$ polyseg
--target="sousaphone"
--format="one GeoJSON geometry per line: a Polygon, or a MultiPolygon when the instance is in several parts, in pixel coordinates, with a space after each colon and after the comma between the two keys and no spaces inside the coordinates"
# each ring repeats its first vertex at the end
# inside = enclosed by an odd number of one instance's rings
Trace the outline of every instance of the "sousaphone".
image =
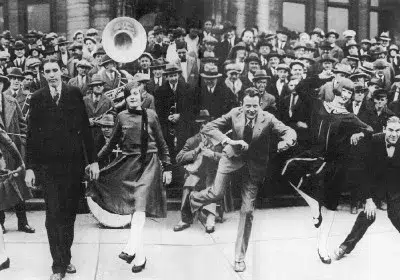
{"type": "MultiPolygon", "coordinates": [[[[123,63],[128,63],[134,61],[140,57],[145,50],[147,43],[147,35],[143,26],[135,19],[127,17],[118,17],[109,22],[104,29],[102,36],[102,41],[103,47],[107,55],[116,62],[123,63]]],[[[101,224],[107,227],[116,228],[120,228],[128,225],[131,220],[131,215],[120,215],[109,212],[100,207],[97,203],[93,201],[91,197],[87,197],[87,202],[90,210],[93,215],[98,221],[101,224]]]]}

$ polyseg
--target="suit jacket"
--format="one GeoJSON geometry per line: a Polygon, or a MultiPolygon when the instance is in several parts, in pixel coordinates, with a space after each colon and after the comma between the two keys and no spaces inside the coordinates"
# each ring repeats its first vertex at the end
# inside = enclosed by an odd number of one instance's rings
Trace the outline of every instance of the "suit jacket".
{"type": "Polygon", "coordinates": [[[34,77],[34,81],[32,81],[31,88],[32,91],[35,91],[40,89],[48,85],[47,81],[42,74],[39,74],[39,79],[36,77],[34,77]]]}
{"type": "MultiPolygon", "coordinates": [[[[194,88],[195,87],[198,85],[199,74],[199,70],[198,65],[196,59],[188,55],[187,58],[187,66],[186,68],[187,80],[185,80],[185,82],[194,88]]],[[[181,61],[176,59],[175,64],[181,66],[181,61]]]]}
{"type": "Polygon", "coordinates": [[[400,190],[399,186],[400,176],[400,142],[398,141],[395,146],[395,150],[392,159],[387,156],[385,133],[380,133],[373,136],[368,154],[367,162],[368,166],[366,174],[365,174],[368,179],[364,193],[364,198],[382,198],[386,195],[388,199],[395,199],[400,198],[400,190]]]}
{"type": "MultiPolygon", "coordinates": [[[[59,102],[58,106],[53,100],[48,86],[33,93],[30,106],[31,110],[29,116],[29,126],[27,136],[27,151],[26,160],[28,169],[38,170],[41,165],[68,164],[84,165],[86,156],[88,164],[96,161],[97,157],[95,152],[93,140],[89,125],[88,117],[82,95],[79,88],[67,85],[63,83],[59,102]]],[[[68,170],[65,170],[66,174],[70,174],[68,170]]]]}
{"type": "Polygon", "coordinates": [[[114,78],[111,80],[109,76],[107,74],[105,68],[102,68],[98,73],[103,81],[105,82],[104,87],[105,92],[110,90],[114,89],[119,86],[122,77],[119,73],[114,72],[114,78]]]}
{"type": "Polygon", "coordinates": [[[4,90],[4,94],[14,98],[17,100],[19,107],[20,105],[21,111],[25,104],[24,112],[26,108],[27,110],[27,104],[26,106],[25,101],[27,96],[22,89],[22,88],[17,91],[17,95],[15,96],[13,96],[13,93],[10,88],[5,91],[4,90]]]}
{"type": "Polygon", "coordinates": [[[391,110],[396,116],[400,117],[400,100],[395,101],[391,102],[388,106],[389,110],[391,110]]]}
{"type": "MultiPolygon", "coordinates": [[[[364,100],[361,104],[360,108],[357,114],[355,114],[360,120],[368,124],[369,116],[371,113],[371,105],[368,101],[364,100]]],[[[353,103],[351,102],[350,102],[346,105],[346,109],[351,113],[354,113],[353,107],[353,103]]]]}
{"type": "MultiPolygon", "coordinates": [[[[227,59],[228,55],[230,52],[231,48],[230,44],[227,40],[223,40],[218,44],[217,45],[215,49],[216,54],[217,55],[215,56],[221,58],[219,59],[221,66],[226,59],[227,59]]],[[[240,38],[236,37],[235,37],[234,41],[235,45],[240,42],[240,38]]]]}
{"type": "Polygon", "coordinates": [[[386,107],[384,108],[379,116],[378,115],[371,101],[367,105],[369,109],[368,108],[368,113],[366,117],[365,122],[366,123],[372,127],[374,131],[374,133],[380,133],[386,125],[387,121],[390,117],[395,115],[391,110],[386,107]]]}
{"type": "Polygon", "coordinates": [[[12,62],[12,67],[17,67],[21,69],[23,70],[21,71],[25,71],[25,69],[26,57],[24,56],[20,59],[22,59],[22,63],[18,64],[17,61],[17,59],[14,59],[12,62]]]}
{"type": "MultiPolygon", "coordinates": [[[[157,85],[154,79],[155,78],[151,78],[149,82],[147,83],[146,88],[147,92],[153,95],[154,95],[154,94],[158,89],[160,87],[158,83],[157,85]]],[[[162,84],[162,85],[166,83],[166,81],[164,77],[161,78],[162,84]]]]}
{"type": "MultiPolygon", "coordinates": [[[[236,149],[229,145],[225,147],[219,164],[218,171],[222,173],[230,173],[240,169],[247,163],[248,170],[252,181],[259,183],[264,179],[269,159],[271,138],[276,133],[280,139],[290,145],[294,145],[296,140],[296,131],[285,125],[271,114],[260,110],[258,113],[254,126],[252,140],[246,153],[242,154],[236,152],[236,156],[229,157],[228,149],[236,149]]],[[[222,142],[227,137],[223,132],[232,129],[232,134],[231,138],[234,140],[243,140],[243,136],[246,119],[242,108],[238,107],[233,109],[228,113],[217,119],[205,125],[201,132],[210,137],[214,145],[222,142]]]]}
{"type": "Polygon", "coordinates": [[[68,81],[68,85],[78,87],[81,91],[84,97],[85,96],[86,96],[88,92],[89,87],[88,86],[88,85],[91,81],[91,79],[89,75],[87,75],[81,85],[79,85],[79,83],[78,76],[72,78],[68,81]]]}
{"type": "Polygon", "coordinates": [[[166,58],[167,51],[168,47],[168,45],[164,44],[155,44],[151,47],[150,52],[154,59],[157,59],[161,57],[166,58]]]}

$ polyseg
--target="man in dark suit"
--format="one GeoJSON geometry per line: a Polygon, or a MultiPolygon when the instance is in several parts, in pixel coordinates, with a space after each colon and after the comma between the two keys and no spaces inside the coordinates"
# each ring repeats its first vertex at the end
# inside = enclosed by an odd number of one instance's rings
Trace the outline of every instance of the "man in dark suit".
{"type": "Polygon", "coordinates": [[[384,132],[374,135],[367,156],[368,157],[364,183],[365,189],[363,193],[365,201],[365,210],[359,214],[353,227],[350,233],[344,241],[335,252],[336,259],[340,259],[351,252],[364,235],[368,229],[374,222],[376,214],[376,202],[385,196],[388,204],[387,214],[394,227],[400,232],[400,191],[399,187],[400,175],[399,171],[400,165],[400,119],[397,117],[391,117],[387,122],[384,132]]]}
{"type": "Polygon", "coordinates": [[[61,80],[62,73],[57,60],[50,59],[43,62],[44,74],[49,86],[36,91],[32,96],[30,106],[31,110],[28,123],[26,163],[27,167],[25,181],[29,188],[35,184],[35,174],[44,187],[44,196],[46,207],[46,226],[50,247],[50,251],[53,259],[51,280],[61,280],[68,273],[75,273],[76,269],[71,263],[71,248],[74,236],[74,224],[80,198],[83,194],[82,182],[85,164],[90,164],[90,179],[98,179],[99,170],[91,132],[89,126],[89,122],[81,92],[78,88],[64,84],[61,80]]]}
{"type": "Polygon", "coordinates": [[[163,77],[163,73],[165,68],[167,64],[165,60],[166,59],[160,58],[158,59],[154,59],[151,66],[150,67],[152,73],[150,81],[147,83],[146,88],[147,92],[153,95],[158,89],[160,87],[166,82],[165,77],[163,77]]]}
{"type": "Polygon", "coordinates": [[[12,65],[13,67],[17,67],[21,69],[23,72],[25,69],[26,56],[25,58],[26,47],[25,44],[21,41],[17,41],[16,43],[15,41],[14,50],[15,56],[16,58],[12,61],[12,65]]]}
{"type": "Polygon", "coordinates": [[[187,139],[194,134],[193,121],[196,114],[196,100],[191,88],[179,77],[182,70],[177,66],[172,64],[168,64],[164,72],[167,82],[160,87],[158,89],[154,94],[156,111],[162,128],[164,137],[168,146],[171,156],[174,159],[176,155],[184,145],[187,139]]]}
{"type": "Polygon", "coordinates": [[[276,133],[281,140],[278,144],[278,150],[283,151],[294,145],[296,141],[296,134],[294,130],[286,126],[271,114],[261,110],[259,92],[254,88],[246,89],[242,101],[242,107],[235,108],[221,117],[205,125],[201,132],[210,137],[214,145],[220,143],[224,146],[223,153],[219,163],[214,185],[203,190],[191,192],[190,197],[182,208],[186,215],[196,212],[204,206],[217,201],[222,198],[225,190],[236,170],[242,173],[242,204],[240,212],[239,225],[235,249],[235,260],[234,271],[243,272],[246,268],[244,260],[251,232],[255,199],[260,185],[265,178],[269,158],[272,133],[276,133]],[[232,135],[230,139],[223,132],[232,129],[232,135]]]}
{"type": "Polygon", "coordinates": [[[216,56],[221,59],[220,60],[220,61],[224,61],[227,59],[228,55],[233,47],[240,42],[240,37],[239,39],[236,35],[236,26],[229,22],[226,22],[224,26],[224,40],[223,40],[217,45],[216,50],[216,56]]]}

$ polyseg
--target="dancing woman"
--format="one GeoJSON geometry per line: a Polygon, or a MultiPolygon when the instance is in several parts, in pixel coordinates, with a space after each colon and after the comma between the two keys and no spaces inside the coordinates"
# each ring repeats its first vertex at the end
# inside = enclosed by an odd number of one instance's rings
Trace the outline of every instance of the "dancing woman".
{"type": "Polygon", "coordinates": [[[288,177],[290,183],[295,189],[306,201],[310,205],[314,218],[314,226],[319,229],[317,250],[321,261],[326,264],[330,264],[331,260],[327,248],[328,237],[333,223],[342,184],[345,177],[346,159],[351,145],[355,145],[363,138],[371,136],[373,131],[371,127],[359,120],[356,115],[348,112],[345,108],[345,104],[351,99],[354,89],[354,85],[349,79],[343,79],[334,91],[334,99],[330,102],[323,101],[313,96],[313,91],[319,87],[318,80],[314,78],[309,78],[299,83],[296,89],[299,95],[310,109],[309,125],[312,138],[312,148],[287,161],[282,173],[288,177]]]}
{"type": "Polygon", "coordinates": [[[119,257],[128,263],[135,261],[131,271],[135,273],[142,271],[147,263],[144,251],[143,231],[146,213],[154,217],[166,217],[166,195],[163,183],[167,184],[171,182],[171,171],[165,171],[170,164],[170,159],[168,149],[162,134],[161,128],[156,113],[150,109],[142,109],[141,104],[141,95],[139,89],[132,84],[128,84],[124,91],[125,99],[128,108],[117,115],[117,123],[109,141],[101,150],[98,156],[100,161],[111,153],[118,142],[122,150],[122,154],[101,171],[99,180],[93,184],[88,194],[103,208],[110,212],[123,215],[132,214],[130,237],[119,257]]]}
{"type": "MultiPolygon", "coordinates": [[[[25,168],[21,155],[18,150],[16,146],[11,139],[4,130],[0,129],[0,210],[8,209],[8,208],[13,206],[20,202],[23,199],[16,180],[23,180],[18,176],[25,168]],[[2,151],[7,152],[15,161],[18,167],[16,170],[12,171],[6,169],[6,165],[4,156],[2,151]]],[[[3,236],[3,232],[0,228],[0,271],[6,269],[10,267],[10,260],[7,255],[5,249],[5,245],[3,236]]]]}

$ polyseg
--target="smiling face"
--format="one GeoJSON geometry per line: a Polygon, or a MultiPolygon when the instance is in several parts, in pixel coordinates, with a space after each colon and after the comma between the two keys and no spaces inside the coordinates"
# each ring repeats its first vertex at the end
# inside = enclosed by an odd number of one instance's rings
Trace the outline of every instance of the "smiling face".
{"type": "Polygon", "coordinates": [[[243,111],[247,119],[254,119],[257,115],[257,114],[260,109],[260,97],[258,96],[254,96],[252,97],[248,95],[243,98],[242,105],[243,111]]]}
{"type": "Polygon", "coordinates": [[[256,88],[262,93],[266,90],[268,82],[268,79],[260,79],[255,82],[255,84],[256,88]]]}
{"type": "Polygon", "coordinates": [[[365,97],[365,95],[363,91],[355,91],[354,96],[354,101],[358,102],[362,102],[365,97]]]}
{"type": "Polygon", "coordinates": [[[18,58],[22,58],[25,54],[25,49],[17,49],[16,51],[15,49],[15,54],[18,58]]]}
{"type": "Polygon", "coordinates": [[[132,109],[136,109],[140,107],[141,106],[141,102],[142,100],[140,91],[138,87],[131,89],[130,94],[127,98],[126,96],[126,101],[128,108],[132,109]]]}
{"type": "Polygon", "coordinates": [[[254,74],[256,71],[260,69],[260,65],[258,61],[250,61],[249,64],[249,71],[254,74]]]}
{"type": "Polygon", "coordinates": [[[175,85],[178,81],[179,75],[178,73],[174,73],[172,74],[168,74],[166,77],[166,78],[170,84],[171,83],[173,85],[175,85]]]}
{"type": "Polygon", "coordinates": [[[9,79],[10,81],[10,85],[13,90],[19,90],[21,86],[21,83],[23,79],[22,78],[12,77],[12,75],[9,79]]]}
{"type": "Polygon", "coordinates": [[[58,63],[56,62],[46,62],[43,67],[44,69],[44,76],[50,86],[55,87],[59,86],[61,82],[61,77],[62,73],[58,63]]]}
{"type": "Polygon", "coordinates": [[[151,65],[151,61],[149,57],[145,56],[143,56],[140,60],[139,62],[142,69],[145,70],[149,69],[150,65],[151,65]]]}
{"type": "Polygon", "coordinates": [[[398,122],[391,122],[389,121],[384,129],[385,137],[386,142],[392,144],[396,144],[400,136],[400,123],[398,122]]]}

